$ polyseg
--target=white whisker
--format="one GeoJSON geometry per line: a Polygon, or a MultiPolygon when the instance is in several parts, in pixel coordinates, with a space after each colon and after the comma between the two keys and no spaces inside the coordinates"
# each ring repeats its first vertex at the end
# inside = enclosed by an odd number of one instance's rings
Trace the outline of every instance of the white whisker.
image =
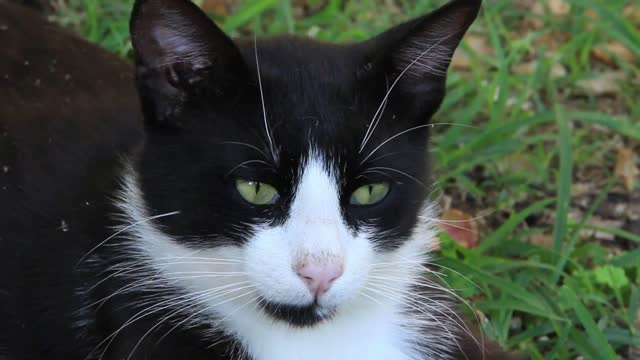
{"type": "MultiPolygon", "coordinates": [[[[240,295],[206,307],[199,311],[195,312],[181,321],[169,330],[169,332],[163,336],[160,340],[165,337],[174,329],[178,327],[191,319],[196,316],[209,309],[240,298],[255,292],[258,290],[252,290],[240,295]]],[[[142,342],[153,330],[157,328],[165,321],[177,314],[185,309],[179,309],[168,315],[159,321],[144,334],[136,344],[131,351],[130,354],[127,358],[127,360],[130,360],[136,350],[142,342]]],[[[207,298],[206,300],[195,303],[198,304],[212,300],[212,298],[207,298]]],[[[251,284],[249,287],[253,287],[251,284]]],[[[240,289],[235,289],[236,291],[240,289]]]]}
{"type": "MultiPolygon", "coordinates": [[[[427,187],[423,182],[419,180],[407,173],[393,168],[385,167],[372,167],[367,170],[383,170],[395,172],[405,176],[410,179],[414,181],[420,185],[424,188],[428,188],[427,187]]],[[[363,173],[366,172],[365,170],[363,173]]]]}
{"type": "Polygon", "coordinates": [[[396,138],[412,131],[432,126],[430,125],[432,124],[424,124],[422,125],[416,126],[403,131],[394,135],[390,137],[379,145],[364,158],[360,163],[360,165],[364,164],[369,158],[383,146],[396,138]]]}
{"type": "Polygon", "coordinates": [[[358,152],[358,154],[362,153],[369,140],[373,134],[382,116],[382,113],[376,122],[375,120],[379,113],[384,110],[384,106],[385,106],[391,93],[397,84],[400,80],[410,68],[426,55],[433,49],[438,46],[444,41],[454,35],[452,34],[439,40],[434,44],[426,49],[409,64],[405,68],[397,77],[388,90],[383,100],[378,109],[374,115],[374,119],[368,129],[358,152]]]}
{"type": "Polygon", "coordinates": [[[234,167],[229,171],[227,172],[225,176],[229,176],[231,174],[237,169],[245,166],[252,163],[259,163],[267,165],[271,165],[265,161],[261,160],[253,159],[255,160],[249,160],[245,161],[234,167]]]}
{"type": "MultiPolygon", "coordinates": [[[[367,289],[395,301],[401,302],[402,304],[431,318],[447,333],[461,351],[461,353],[464,353],[458,341],[459,336],[454,335],[449,329],[449,326],[442,323],[439,318],[429,311],[434,311],[439,313],[455,324],[457,323],[448,315],[435,307],[429,306],[423,303],[417,302],[420,305],[426,307],[424,308],[416,305],[416,301],[412,299],[398,295],[397,293],[392,292],[388,289],[384,290],[380,289],[378,290],[368,287],[367,289]]],[[[442,306],[442,303],[438,304],[442,306]]]]}
{"type": "Polygon", "coordinates": [[[261,100],[262,109],[264,120],[265,131],[266,135],[274,162],[278,163],[277,162],[277,156],[270,129],[268,123],[265,102],[263,88],[262,84],[260,67],[259,60],[257,45],[257,40],[254,36],[254,50],[259,87],[261,100]]]}
{"type": "Polygon", "coordinates": [[[129,230],[134,227],[142,224],[143,223],[161,218],[175,215],[181,213],[178,211],[174,211],[172,212],[166,213],[153,216],[145,218],[141,220],[131,224],[119,230],[97,245],[90,250],[84,255],[80,259],[76,265],[77,266],[84,261],[84,259],[100,247],[112,239],[120,234],[129,230]]]}
{"type": "MultiPolygon", "coordinates": [[[[236,286],[243,283],[235,283],[214,288],[181,295],[176,298],[171,298],[154,304],[136,313],[119,328],[110,335],[101,341],[89,354],[90,354],[106,343],[105,349],[104,349],[100,358],[102,358],[111,344],[122,330],[128,326],[140,320],[160,311],[171,308],[174,308],[178,305],[183,304],[188,302],[192,304],[194,300],[203,299],[195,303],[197,304],[204,301],[208,301],[215,298],[226,295],[233,292],[251,287],[254,285],[249,285],[238,288],[222,291],[224,289],[236,286]],[[176,301],[176,299],[184,299],[180,301],[176,301]]],[[[175,310],[173,314],[177,313],[175,310]]]]}
{"type": "Polygon", "coordinates": [[[262,150],[255,146],[247,143],[242,142],[238,142],[228,141],[227,142],[223,142],[220,144],[226,144],[239,145],[248,147],[257,151],[265,157],[265,159],[268,159],[268,157],[262,150]]]}

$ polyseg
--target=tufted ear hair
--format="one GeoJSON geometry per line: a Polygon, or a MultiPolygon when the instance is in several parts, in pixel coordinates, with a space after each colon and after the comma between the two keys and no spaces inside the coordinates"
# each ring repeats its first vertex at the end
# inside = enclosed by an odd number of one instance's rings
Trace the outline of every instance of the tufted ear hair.
{"type": "Polygon", "coordinates": [[[221,31],[207,15],[189,0],[137,0],[134,5],[130,25],[130,30],[136,67],[136,78],[147,123],[179,126],[179,115],[185,103],[205,93],[209,95],[222,95],[232,90],[239,77],[247,76],[246,68],[239,50],[230,38],[221,31]]]}
{"type": "Polygon", "coordinates": [[[443,92],[448,68],[452,57],[462,38],[477,16],[481,5],[481,0],[454,0],[429,14],[397,26],[364,43],[365,62],[376,64],[375,68],[382,68],[388,76],[392,74],[391,81],[401,76],[397,85],[403,92],[411,94],[419,94],[443,92]]]}

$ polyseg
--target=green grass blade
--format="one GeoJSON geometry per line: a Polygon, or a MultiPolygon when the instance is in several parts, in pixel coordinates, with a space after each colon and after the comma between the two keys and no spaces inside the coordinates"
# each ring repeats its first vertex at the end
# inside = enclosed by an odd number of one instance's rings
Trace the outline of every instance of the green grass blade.
{"type": "Polygon", "coordinates": [[[640,121],[633,120],[627,116],[616,116],[595,112],[573,110],[565,109],[566,116],[577,121],[588,124],[594,124],[603,126],[637,141],[640,140],[640,121]]]}
{"type": "Polygon", "coordinates": [[[568,242],[564,246],[560,254],[560,258],[557,263],[552,280],[553,284],[559,281],[561,274],[565,267],[569,258],[575,247],[575,245],[579,238],[580,232],[584,227],[595,211],[604,200],[615,183],[617,178],[611,176],[604,190],[600,192],[600,193],[596,199],[592,204],[581,220],[580,224],[572,229],[573,232],[568,242]]]}
{"type": "Polygon", "coordinates": [[[474,250],[478,253],[483,253],[494,247],[507,239],[508,234],[510,233],[530,215],[540,211],[555,201],[554,199],[544,199],[534,203],[521,211],[514,214],[495,231],[482,241],[474,250]]]}
{"type": "Polygon", "coordinates": [[[248,2],[247,1],[246,5],[236,11],[233,15],[226,17],[223,23],[223,29],[227,32],[231,32],[246,24],[254,18],[273,8],[278,4],[278,0],[257,0],[248,2]]]}
{"type": "Polygon", "coordinates": [[[618,267],[626,267],[637,266],[640,261],[640,249],[636,249],[625,253],[616,257],[611,260],[611,264],[618,267]]]}
{"type": "MultiPolygon", "coordinates": [[[[558,145],[560,169],[558,175],[558,185],[556,203],[556,216],[554,226],[553,251],[559,255],[562,249],[562,245],[566,237],[568,229],[567,224],[571,193],[572,173],[572,159],[571,136],[569,122],[560,107],[556,104],[555,109],[558,131],[558,145]]],[[[553,94],[555,91],[551,89],[551,84],[548,91],[553,94]]]]}
{"type": "Polygon", "coordinates": [[[601,357],[599,359],[607,359],[616,360],[617,358],[615,352],[608,342],[607,339],[603,333],[598,327],[590,312],[578,298],[574,290],[566,286],[562,288],[562,294],[568,303],[572,305],[581,324],[584,328],[591,342],[595,344],[596,350],[601,357]]]}

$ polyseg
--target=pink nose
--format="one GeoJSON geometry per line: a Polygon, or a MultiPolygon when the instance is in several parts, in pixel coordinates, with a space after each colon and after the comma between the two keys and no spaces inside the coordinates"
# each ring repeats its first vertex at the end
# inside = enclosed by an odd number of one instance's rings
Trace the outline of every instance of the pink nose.
{"type": "Polygon", "coordinates": [[[295,270],[300,278],[304,281],[313,296],[317,298],[326,292],[330,288],[331,284],[343,274],[343,262],[329,262],[325,263],[307,262],[296,266],[295,270]]]}

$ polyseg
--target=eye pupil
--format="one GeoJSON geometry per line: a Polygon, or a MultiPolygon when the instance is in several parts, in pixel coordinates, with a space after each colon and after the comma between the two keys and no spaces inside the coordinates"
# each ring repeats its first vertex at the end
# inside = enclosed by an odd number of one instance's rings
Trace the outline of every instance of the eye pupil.
{"type": "Polygon", "coordinates": [[[256,181],[249,181],[241,179],[236,179],[236,189],[244,200],[254,205],[267,205],[275,203],[279,195],[276,189],[269,184],[256,181]]]}
{"type": "Polygon", "coordinates": [[[363,206],[368,205],[372,205],[376,204],[380,202],[385,198],[389,191],[389,183],[374,183],[361,186],[353,192],[351,196],[350,203],[353,205],[363,206]]]}

